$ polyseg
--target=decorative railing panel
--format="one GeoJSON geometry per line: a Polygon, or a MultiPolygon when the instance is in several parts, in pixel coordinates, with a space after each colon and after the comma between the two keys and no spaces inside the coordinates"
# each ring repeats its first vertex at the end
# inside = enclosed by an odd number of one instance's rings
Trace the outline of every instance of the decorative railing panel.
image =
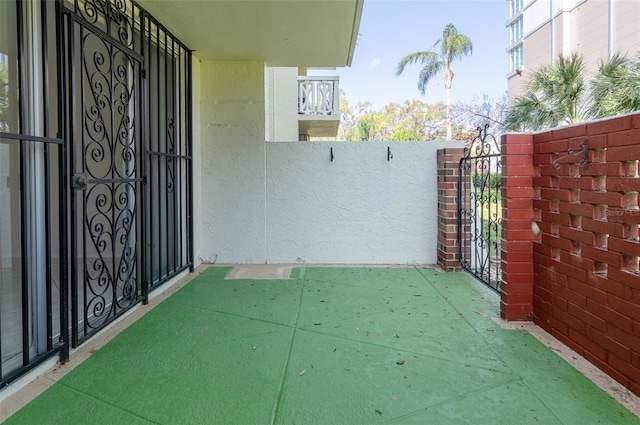
{"type": "Polygon", "coordinates": [[[298,113],[304,115],[330,115],[339,116],[339,92],[338,87],[339,77],[299,77],[298,82],[298,113]]]}

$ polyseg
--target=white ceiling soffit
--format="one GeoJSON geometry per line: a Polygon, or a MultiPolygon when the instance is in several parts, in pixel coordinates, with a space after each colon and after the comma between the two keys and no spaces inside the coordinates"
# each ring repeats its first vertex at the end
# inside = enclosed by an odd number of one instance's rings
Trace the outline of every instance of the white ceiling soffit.
{"type": "Polygon", "coordinates": [[[150,13],[189,48],[194,50],[195,56],[202,60],[241,61],[254,60],[265,61],[270,66],[289,66],[330,67],[351,65],[357,37],[364,0],[139,0],[138,3],[150,13]]]}

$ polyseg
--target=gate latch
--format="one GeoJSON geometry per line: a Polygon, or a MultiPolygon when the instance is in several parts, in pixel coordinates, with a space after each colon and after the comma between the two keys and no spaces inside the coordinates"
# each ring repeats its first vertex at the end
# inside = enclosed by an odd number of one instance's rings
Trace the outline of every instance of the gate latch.
{"type": "Polygon", "coordinates": [[[72,187],[73,189],[84,190],[88,187],[89,179],[82,173],[78,173],[73,175],[72,180],[72,187]]]}

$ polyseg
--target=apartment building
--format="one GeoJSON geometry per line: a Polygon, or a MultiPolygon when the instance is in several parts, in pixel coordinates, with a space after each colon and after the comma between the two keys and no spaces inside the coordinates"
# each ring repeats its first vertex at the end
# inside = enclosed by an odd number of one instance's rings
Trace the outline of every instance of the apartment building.
{"type": "Polygon", "coordinates": [[[576,52],[584,57],[587,67],[591,71],[596,71],[601,61],[607,59],[617,52],[629,55],[637,54],[640,47],[640,30],[638,26],[640,19],[640,1],[636,0],[509,0],[509,19],[507,23],[510,38],[507,52],[509,57],[508,84],[508,96],[510,101],[521,94],[531,73],[542,65],[551,63],[561,54],[567,55],[576,52]]]}

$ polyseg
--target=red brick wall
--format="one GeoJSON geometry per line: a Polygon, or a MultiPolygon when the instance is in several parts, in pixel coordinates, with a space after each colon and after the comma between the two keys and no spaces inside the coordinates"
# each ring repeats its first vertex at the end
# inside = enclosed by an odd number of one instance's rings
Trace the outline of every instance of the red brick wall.
{"type": "Polygon", "coordinates": [[[523,186],[527,179],[515,179],[521,183],[510,184],[508,180],[517,174],[503,168],[503,201],[507,218],[503,224],[503,237],[506,241],[503,266],[507,269],[503,274],[503,316],[519,318],[527,311],[527,296],[531,296],[533,317],[537,324],[640,396],[640,276],[638,272],[640,255],[638,194],[640,187],[638,164],[640,157],[640,115],[632,115],[529,135],[508,135],[503,141],[503,160],[510,164],[511,148],[526,145],[526,136],[532,140],[532,171],[530,192],[523,186]],[[533,279],[532,286],[512,280],[512,272],[526,275],[529,271],[525,264],[528,259],[527,238],[531,239],[533,279]],[[577,157],[566,157],[568,148],[577,151],[585,140],[589,142],[588,167],[581,166],[577,157]],[[535,221],[541,232],[536,237],[531,230],[531,221],[535,221]],[[524,251],[512,250],[512,241],[524,251]],[[527,202],[531,202],[531,211],[527,213],[527,202]],[[557,170],[552,164],[556,159],[559,163],[557,170]],[[532,200],[526,200],[527,192],[531,194],[532,200]],[[512,304],[515,295],[516,307],[512,304]],[[512,213],[510,205],[517,211],[512,213]]]}
{"type": "Polygon", "coordinates": [[[458,191],[459,161],[463,154],[463,148],[438,149],[437,156],[438,202],[438,227],[437,260],[438,265],[445,271],[455,271],[460,270],[460,265],[459,246],[457,241],[458,209],[457,201],[458,191]]]}
{"type": "Polygon", "coordinates": [[[533,173],[533,141],[531,135],[522,134],[503,136],[501,149],[502,157],[502,216],[501,269],[502,273],[501,296],[501,317],[507,320],[531,320],[533,309],[533,285],[534,281],[533,256],[533,234],[531,230],[531,225],[533,218],[533,189],[532,185],[533,173]]]}

